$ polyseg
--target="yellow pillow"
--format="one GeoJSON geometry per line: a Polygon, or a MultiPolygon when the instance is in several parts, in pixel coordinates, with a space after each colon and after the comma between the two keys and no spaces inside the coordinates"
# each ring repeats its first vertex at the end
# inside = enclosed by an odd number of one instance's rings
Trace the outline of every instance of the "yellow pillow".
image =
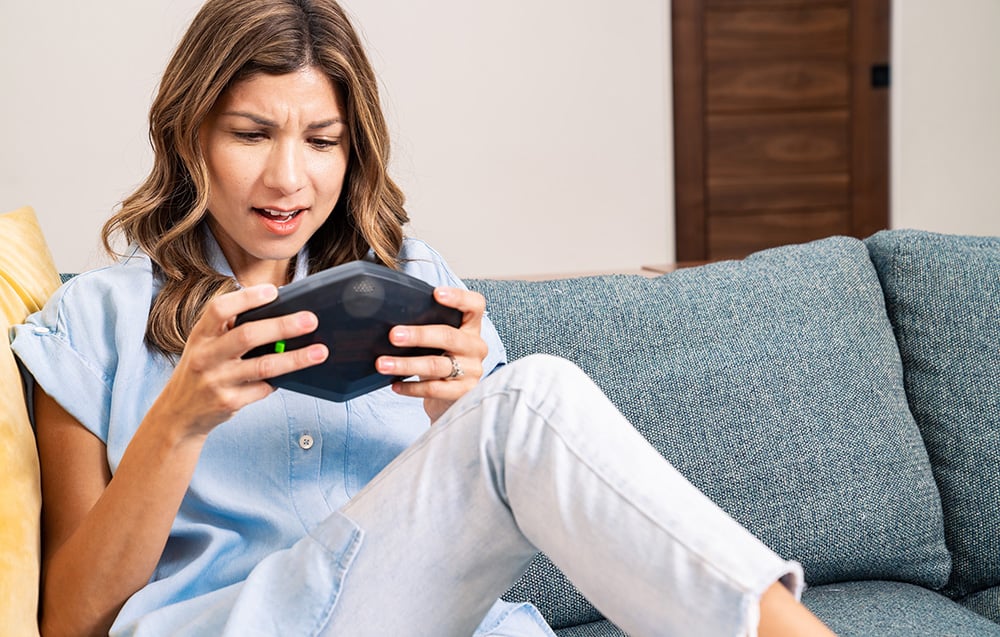
{"type": "MultiPolygon", "coordinates": [[[[39,467],[34,435],[29,421],[19,372],[7,338],[0,338],[0,601],[0,623],[6,636],[38,635],[37,618],[40,557],[39,553],[40,495],[39,467]]],[[[0,328],[6,336],[11,325],[22,322],[28,314],[39,309],[61,281],[32,209],[26,207],[0,216],[0,328]]]]}
{"type": "MultiPolygon", "coordinates": [[[[31,207],[24,207],[0,216],[0,268],[0,275],[18,294],[30,313],[39,310],[59,285],[60,279],[47,244],[38,223],[36,215],[31,207]]],[[[15,317],[14,323],[21,322],[24,317],[15,317]]]]}

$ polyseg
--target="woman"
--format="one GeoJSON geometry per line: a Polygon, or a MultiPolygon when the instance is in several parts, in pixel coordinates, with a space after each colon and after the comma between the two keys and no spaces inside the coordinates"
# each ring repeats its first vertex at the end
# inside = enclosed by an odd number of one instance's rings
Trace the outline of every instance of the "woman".
{"type": "Polygon", "coordinates": [[[231,635],[553,635],[532,606],[496,602],[539,549],[544,550],[609,617],[634,635],[756,633],[830,634],[794,597],[801,587],[800,568],[774,555],[679,476],[633,429],[578,369],[560,360],[535,356],[509,366],[480,296],[466,290],[432,249],[403,237],[403,196],[387,175],[388,142],[373,73],[352,27],[334,0],[210,0],[195,18],[166,70],[149,118],[156,162],[150,176],[103,229],[106,247],[118,231],[132,244],[116,265],[75,277],[15,335],[14,348],[35,380],[34,409],[43,476],[43,587],[41,621],[43,634],[231,635]],[[329,266],[367,258],[434,283],[437,301],[463,312],[462,326],[397,326],[389,335],[396,345],[441,348],[447,356],[380,357],[378,372],[417,379],[339,405],[273,389],[265,379],[322,362],[329,352],[321,345],[244,361],[240,356],[256,346],[308,333],[318,324],[310,312],[234,326],[235,315],[274,299],[278,286],[329,266]]]}

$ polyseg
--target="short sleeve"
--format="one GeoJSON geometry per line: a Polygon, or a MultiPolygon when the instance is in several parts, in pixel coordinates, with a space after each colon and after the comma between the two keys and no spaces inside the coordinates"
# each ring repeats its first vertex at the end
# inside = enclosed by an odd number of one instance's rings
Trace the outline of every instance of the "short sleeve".
{"type": "Polygon", "coordinates": [[[85,427],[107,444],[108,440],[113,390],[122,350],[144,346],[145,314],[149,307],[151,288],[148,260],[133,259],[128,262],[82,274],[70,280],[56,291],[41,310],[29,316],[24,323],[13,327],[11,347],[29,376],[29,388],[40,387],[85,427]]]}

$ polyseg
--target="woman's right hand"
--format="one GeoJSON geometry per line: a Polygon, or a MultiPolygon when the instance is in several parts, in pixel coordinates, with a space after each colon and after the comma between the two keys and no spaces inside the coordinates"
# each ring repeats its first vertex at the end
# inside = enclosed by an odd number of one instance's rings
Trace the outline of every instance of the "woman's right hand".
{"type": "Polygon", "coordinates": [[[273,389],[264,379],[320,363],[329,355],[324,345],[313,345],[293,351],[244,360],[240,357],[254,347],[309,333],[318,326],[316,315],[304,312],[234,326],[237,314],[273,300],[278,293],[273,285],[259,285],[221,295],[209,302],[192,332],[172,376],[136,430],[113,475],[110,469],[105,445],[40,388],[35,393],[36,430],[43,477],[43,588],[41,620],[43,634],[106,634],[125,601],[150,580],[167,543],[170,530],[195,469],[207,434],[244,406],[268,395],[273,389]]]}
{"type": "Polygon", "coordinates": [[[244,323],[234,327],[236,315],[276,299],[278,289],[269,283],[245,288],[218,296],[208,303],[203,314],[193,328],[181,357],[170,379],[149,411],[160,422],[176,423],[181,428],[180,435],[202,436],[230,418],[241,408],[270,394],[274,389],[266,379],[315,365],[324,361],[329,354],[325,345],[317,344],[287,352],[270,354],[248,359],[240,358],[255,347],[310,333],[319,325],[314,313],[304,311],[279,317],[244,323]]]}

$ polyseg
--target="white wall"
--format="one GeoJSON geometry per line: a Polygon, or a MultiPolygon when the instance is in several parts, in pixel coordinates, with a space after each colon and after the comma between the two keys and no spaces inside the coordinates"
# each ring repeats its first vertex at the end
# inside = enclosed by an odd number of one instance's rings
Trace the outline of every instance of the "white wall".
{"type": "MultiPolygon", "coordinates": [[[[396,141],[392,172],[408,193],[413,233],[432,242],[464,277],[624,269],[673,259],[673,204],[670,109],[668,0],[543,0],[480,3],[463,0],[343,0],[358,21],[383,84],[385,106],[396,141]]],[[[0,0],[0,211],[31,203],[37,210],[61,271],[77,271],[99,263],[98,230],[116,203],[142,179],[150,164],[145,119],[159,73],[201,0],[104,0],[100,4],[58,0],[42,3],[0,0]]],[[[994,0],[943,3],[936,0],[895,0],[893,23],[893,226],[1000,236],[1000,76],[994,68],[1000,57],[1000,3],[994,0]]]]}
{"type": "Polygon", "coordinates": [[[99,263],[99,230],[114,206],[142,180],[152,163],[147,138],[146,116],[162,69],[188,21],[200,5],[200,0],[109,0],[93,3],[58,0],[44,3],[0,0],[0,179],[0,212],[29,204],[35,208],[60,271],[77,271],[99,263]]]}
{"type": "Polygon", "coordinates": [[[410,0],[355,0],[349,4],[367,38],[373,62],[385,86],[385,100],[397,147],[393,171],[409,197],[413,233],[436,245],[462,275],[543,273],[597,269],[639,268],[644,263],[665,261],[673,244],[669,112],[668,11],[662,0],[633,0],[617,3],[594,0],[519,0],[497,3],[444,0],[417,3],[410,0]]]}
{"type": "Polygon", "coordinates": [[[1000,62],[1000,3],[996,0],[962,0],[956,3],[937,0],[895,0],[894,7],[892,138],[892,226],[968,234],[1000,235],[1000,72],[997,67],[1000,62]]]}
{"type": "MultiPolygon", "coordinates": [[[[668,80],[667,8],[661,0],[609,3],[598,0],[516,0],[500,4],[464,0],[344,0],[368,41],[370,54],[384,84],[383,96],[396,144],[391,170],[409,196],[410,233],[426,239],[441,251],[462,276],[472,276],[631,268],[668,259],[672,245],[668,80]]],[[[103,0],[101,10],[70,0],[40,3],[0,0],[0,82],[6,98],[0,101],[0,136],[7,150],[0,157],[0,211],[29,203],[37,209],[60,270],[77,270],[95,263],[98,228],[115,204],[138,183],[151,163],[145,140],[145,118],[157,77],[199,0],[103,0]]]]}

